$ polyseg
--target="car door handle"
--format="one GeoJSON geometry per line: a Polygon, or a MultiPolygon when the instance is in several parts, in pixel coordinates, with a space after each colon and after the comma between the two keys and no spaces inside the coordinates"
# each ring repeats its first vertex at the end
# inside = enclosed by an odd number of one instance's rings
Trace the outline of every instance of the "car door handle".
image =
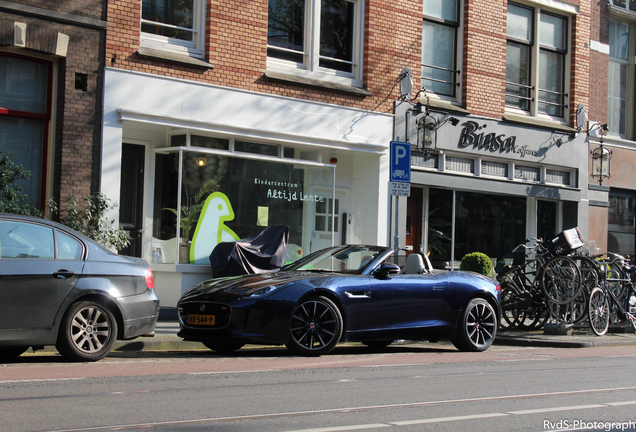
{"type": "Polygon", "coordinates": [[[371,298],[371,293],[370,291],[360,292],[349,292],[345,291],[345,295],[346,294],[348,298],[355,299],[371,298]]]}
{"type": "Polygon", "coordinates": [[[55,271],[52,275],[57,278],[64,279],[71,277],[75,275],[75,272],[70,271],[63,269],[61,269],[56,272],[55,271]]]}

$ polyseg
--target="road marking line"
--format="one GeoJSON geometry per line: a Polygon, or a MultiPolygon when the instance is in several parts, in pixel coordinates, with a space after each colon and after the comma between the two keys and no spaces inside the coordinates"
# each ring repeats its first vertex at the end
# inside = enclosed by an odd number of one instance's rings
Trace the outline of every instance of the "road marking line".
{"type": "Polygon", "coordinates": [[[266,369],[264,370],[250,370],[228,371],[220,371],[198,372],[191,372],[185,374],[187,375],[196,375],[229,374],[249,373],[272,372],[279,372],[283,370],[279,369],[266,369]]]}
{"type": "Polygon", "coordinates": [[[622,402],[618,402],[608,403],[605,405],[613,406],[617,406],[632,405],[636,404],[636,401],[624,401],[622,402]]]}
{"type": "Polygon", "coordinates": [[[328,427],[322,428],[304,429],[293,431],[285,431],[288,432],[333,432],[354,430],[383,428],[384,427],[391,427],[391,424],[365,424],[345,426],[328,427]]]}
{"type": "Polygon", "coordinates": [[[5,384],[26,383],[49,382],[63,381],[80,380],[85,380],[89,378],[82,377],[78,377],[76,378],[68,378],[46,379],[41,379],[19,380],[12,380],[0,381],[0,385],[5,384]]]}
{"type": "MultiPolygon", "coordinates": [[[[115,431],[124,429],[162,427],[173,425],[184,425],[201,423],[205,424],[216,423],[224,421],[250,420],[288,417],[300,415],[363,411],[375,409],[381,409],[407,407],[420,407],[455,403],[491,400],[499,400],[573,394],[594,393],[613,391],[636,390],[636,387],[624,387],[622,388],[598,389],[520,395],[477,398],[411,403],[330,409],[260,414],[252,415],[181,420],[147,423],[58,430],[53,432],[115,431]]],[[[557,407],[501,413],[490,413],[430,419],[424,419],[396,422],[379,423],[364,425],[355,425],[297,430],[287,432],[329,432],[375,428],[390,426],[400,426],[414,424],[437,423],[480,418],[499,417],[514,415],[522,415],[551,412],[597,408],[604,408],[612,406],[629,405],[636,405],[636,400],[589,405],[557,407]]]]}
{"type": "Polygon", "coordinates": [[[588,405],[570,406],[559,407],[543,408],[527,410],[515,411],[511,411],[507,414],[516,415],[520,415],[542,413],[553,412],[573,410],[590,409],[595,408],[603,408],[607,407],[607,404],[592,404],[588,405]]]}
{"type": "Polygon", "coordinates": [[[478,419],[498,417],[508,416],[510,414],[502,413],[487,413],[485,414],[480,414],[460,416],[448,417],[426,419],[412,420],[408,421],[388,422],[388,424],[398,426],[404,426],[421,424],[434,423],[446,422],[451,421],[456,421],[478,419]]]}

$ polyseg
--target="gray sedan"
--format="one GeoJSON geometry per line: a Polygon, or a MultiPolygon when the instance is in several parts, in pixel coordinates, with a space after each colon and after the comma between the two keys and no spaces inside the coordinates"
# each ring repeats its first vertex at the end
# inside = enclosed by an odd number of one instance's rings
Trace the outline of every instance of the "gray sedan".
{"type": "Polygon", "coordinates": [[[0,359],[15,358],[31,347],[35,350],[53,344],[66,359],[76,361],[96,361],[107,355],[117,339],[125,340],[152,333],[158,318],[159,301],[155,294],[152,271],[146,262],[138,258],[116,255],[83,235],[63,225],[43,219],[18,215],[0,214],[0,359]]]}

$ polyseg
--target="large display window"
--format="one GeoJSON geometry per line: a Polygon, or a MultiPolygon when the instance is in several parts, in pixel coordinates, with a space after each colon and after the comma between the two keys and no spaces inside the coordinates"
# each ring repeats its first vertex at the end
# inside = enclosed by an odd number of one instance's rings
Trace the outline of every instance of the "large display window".
{"type": "Polygon", "coordinates": [[[209,255],[218,243],[246,238],[254,235],[269,226],[288,226],[290,230],[287,263],[313,251],[312,244],[317,231],[324,235],[325,227],[334,227],[334,188],[335,166],[287,159],[261,153],[257,144],[240,142],[240,150],[255,154],[223,151],[228,148],[224,140],[216,139],[204,148],[184,147],[159,150],[156,156],[156,168],[153,219],[152,262],[210,265],[209,255]],[[329,216],[324,213],[326,209],[332,212],[329,216]]]}
{"type": "Polygon", "coordinates": [[[513,248],[525,240],[526,230],[526,198],[474,192],[457,191],[431,188],[429,192],[428,237],[428,253],[433,266],[439,268],[458,268],[462,257],[469,253],[476,252],[484,253],[497,262],[503,257],[508,255],[513,248]]]}

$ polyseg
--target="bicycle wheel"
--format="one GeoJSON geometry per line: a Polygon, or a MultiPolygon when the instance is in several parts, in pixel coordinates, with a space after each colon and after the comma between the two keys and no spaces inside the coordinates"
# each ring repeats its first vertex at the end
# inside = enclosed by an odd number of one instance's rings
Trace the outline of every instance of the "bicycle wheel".
{"type": "Polygon", "coordinates": [[[622,303],[626,292],[626,287],[625,282],[627,281],[628,277],[623,270],[620,265],[616,262],[609,262],[604,264],[608,266],[607,271],[607,286],[612,292],[618,301],[622,303]]]}
{"type": "Polygon", "coordinates": [[[520,302],[518,289],[516,287],[512,282],[507,281],[502,283],[501,287],[502,295],[501,305],[502,309],[502,315],[503,319],[501,323],[501,326],[507,329],[513,329],[518,326],[519,303],[520,302]]]}
{"type": "Polygon", "coordinates": [[[569,258],[571,258],[577,265],[581,274],[583,288],[586,292],[586,294],[588,297],[592,290],[599,285],[599,274],[600,270],[596,262],[592,259],[587,257],[581,256],[573,256],[569,258]]]}
{"type": "Polygon", "coordinates": [[[610,314],[608,299],[608,297],[604,289],[597,287],[592,290],[590,296],[588,310],[590,325],[594,333],[599,336],[604,335],[607,331],[609,326],[610,314]]]}
{"type": "Polygon", "coordinates": [[[578,296],[582,286],[581,274],[575,262],[569,258],[559,256],[551,259],[542,266],[541,273],[541,285],[548,301],[558,304],[566,304],[571,302],[578,296]]]}

